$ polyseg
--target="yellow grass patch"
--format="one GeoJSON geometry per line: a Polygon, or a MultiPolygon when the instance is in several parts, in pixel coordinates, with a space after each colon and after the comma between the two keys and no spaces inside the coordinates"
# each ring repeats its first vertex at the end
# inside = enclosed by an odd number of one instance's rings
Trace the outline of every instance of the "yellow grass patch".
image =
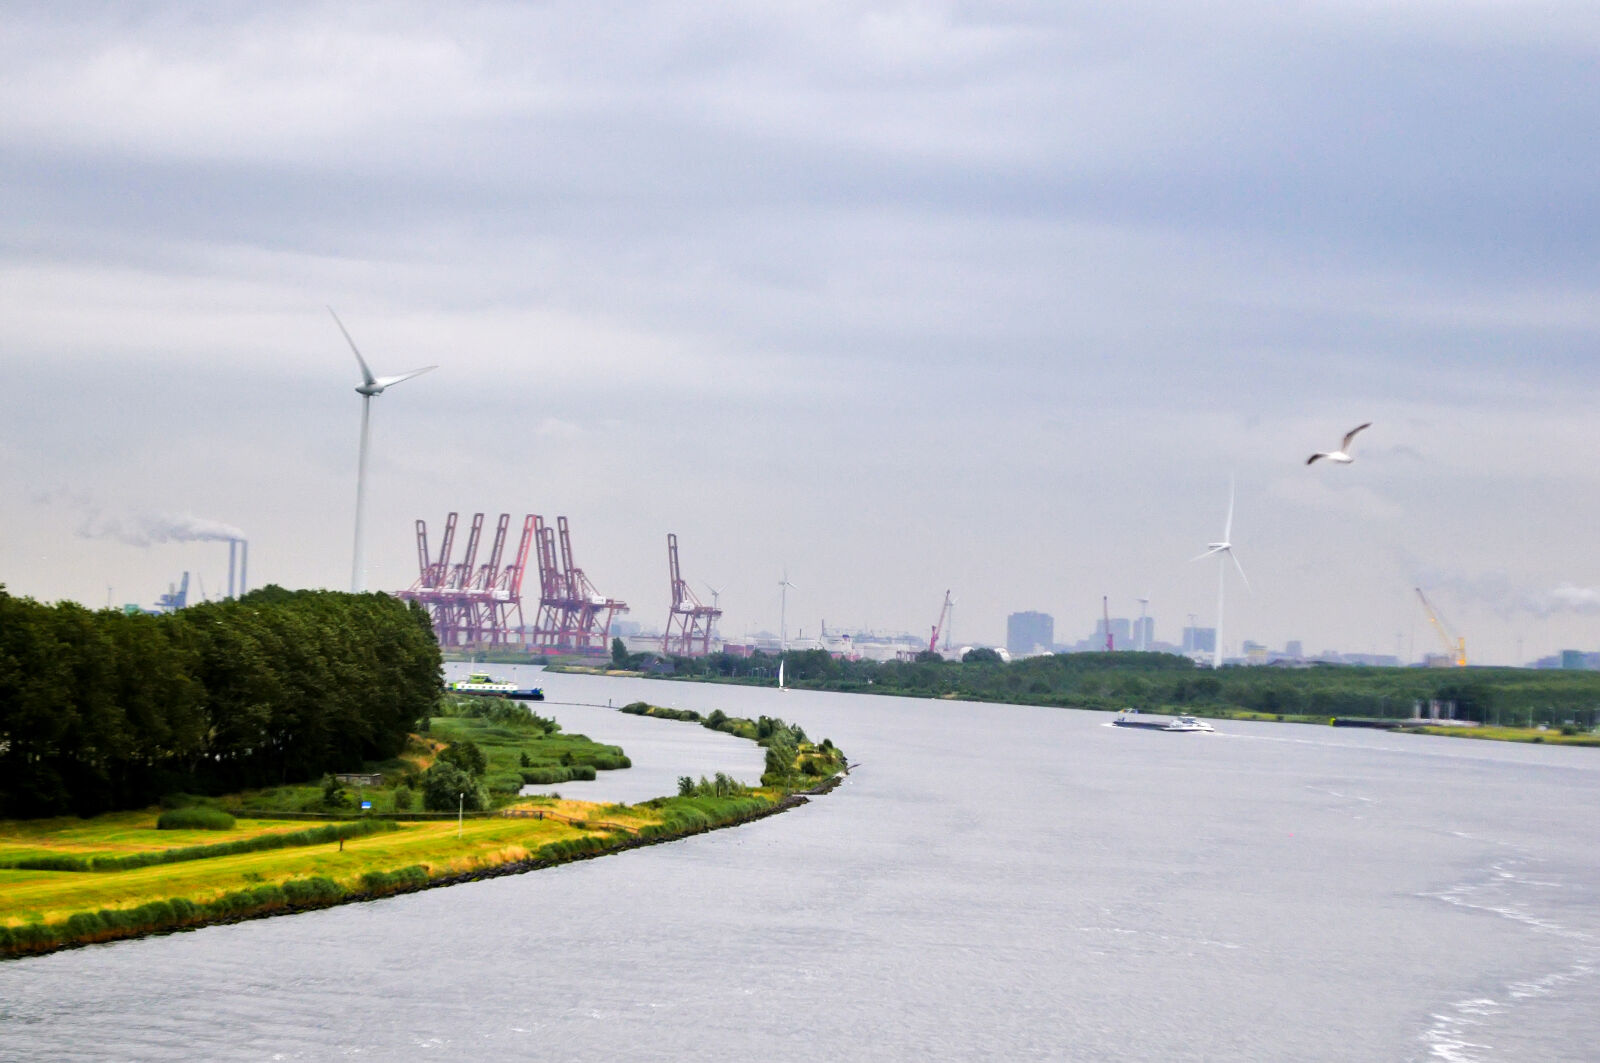
{"type": "MultiPolygon", "coordinates": [[[[237,890],[322,875],[351,890],[359,890],[363,874],[423,864],[433,876],[474,871],[533,857],[546,843],[598,833],[551,818],[494,818],[464,820],[459,830],[455,821],[403,822],[398,830],[346,839],[342,849],[337,842],[227,856],[113,872],[0,871],[0,925],[61,921],[76,911],[134,907],[153,900],[182,897],[201,904],[237,890]]],[[[73,848],[48,844],[51,834],[39,824],[3,824],[5,829],[27,834],[33,851],[49,852],[111,851],[107,835],[120,835],[129,830],[122,813],[62,827],[73,848]]],[[[159,832],[166,836],[198,834],[213,842],[240,835],[236,832],[159,832]]],[[[597,805],[562,801],[560,810],[578,818],[597,805]]],[[[305,829],[306,823],[267,823],[261,833],[305,829]]]]}

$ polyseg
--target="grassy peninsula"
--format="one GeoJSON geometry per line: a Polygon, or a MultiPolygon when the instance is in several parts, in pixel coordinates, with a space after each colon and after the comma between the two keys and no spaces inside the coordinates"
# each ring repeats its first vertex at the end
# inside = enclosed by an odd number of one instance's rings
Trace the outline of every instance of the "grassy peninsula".
{"type": "MultiPolygon", "coordinates": [[[[465,705],[447,700],[443,704],[457,714],[431,717],[376,786],[347,789],[335,777],[316,785],[274,788],[213,797],[173,796],[177,809],[148,808],[74,817],[0,821],[0,957],[28,955],[79,945],[314,908],[549,866],[734,825],[800,804],[846,769],[845,757],[828,740],[814,746],[799,727],[774,718],[744,719],[714,714],[717,728],[761,743],[768,754],[760,787],[749,787],[719,773],[716,780],[680,778],[678,792],[634,805],[599,805],[551,796],[521,797],[500,788],[552,769],[620,770],[628,765],[621,749],[567,734],[519,706],[483,700],[465,705]],[[465,791],[457,791],[455,812],[395,811],[407,791],[425,794],[427,774],[441,764],[453,772],[451,785],[475,784],[486,807],[465,811],[465,791]]],[[[637,703],[625,712],[675,719],[683,713],[637,703]]]]}

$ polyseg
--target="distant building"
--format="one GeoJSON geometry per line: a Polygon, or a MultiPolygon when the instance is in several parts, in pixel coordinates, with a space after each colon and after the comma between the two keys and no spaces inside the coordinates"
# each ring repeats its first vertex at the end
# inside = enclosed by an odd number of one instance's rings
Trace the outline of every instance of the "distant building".
{"type": "MultiPolygon", "coordinates": [[[[1129,650],[1134,649],[1131,624],[1128,618],[1111,618],[1110,625],[1114,650],[1129,650]]],[[[1092,650],[1104,650],[1106,639],[1106,624],[1104,618],[1096,621],[1094,634],[1090,638],[1092,650]]]]}
{"type": "Polygon", "coordinates": [[[1562,670],[1583,670],[1588,667],[1587,656],[1583,651],[1575,650],[1562,650],[1560,654],[1562,670]]]}
{"type": "Polygon", "coordinates": [[[1183,642],[1183,654],[1215,652],[1216,642],[1216,628],[1184,627],[1183,642]]]}
{"type": "Polygon", "coordinates": [[[1301,640],[1288,640],[1285,645],[1284,656],[1289,658],[1298,660],[1304,657],[1303,648],[1303,644],[1301,640]]]}
{"type": "Polygon", "coordinates": [[[1150,650],[1155,647],[1154,628],[1154,617],[1144,616],[1133,621],[1131,638],[1127,648],[1150,650]]]}
{"type": "Polygon", "coordinates": [[[1006,648],[1014,657],[1050,650],[1054,643],[1054,624],[1052,615],[1029,611],[1011,614],[1008,618],[1006,648]]]}

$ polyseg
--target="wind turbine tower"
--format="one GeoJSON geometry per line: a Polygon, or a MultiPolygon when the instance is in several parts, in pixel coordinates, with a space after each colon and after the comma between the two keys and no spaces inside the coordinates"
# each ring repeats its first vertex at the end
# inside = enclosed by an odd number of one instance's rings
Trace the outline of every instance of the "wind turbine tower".
{"type": "Polygon", "coordinates": [[[380,395],[389,387],[438,367],[428,366],[397,375],[385,377],[375,377],[336,313],[330,306],[329,311],[358,361],[364,382],[355,388],[363,400],[358,469],[351,589],[352,593],[361,593],[364,589],[365,570],[363,529],[365,498],[365,485],[370,433],[370,404],[373,397],[380,395]]]}
{"type": "Polygon", "coordinates": [[[787,642],[786,635],[786,595],[788,589],[797,589],[793,584],[788,582],[786,570],[780,582],[781,597],[780,602],[780,655],[786,651],[787,642]]]}
{"type": "Polygon", "coordinates": [[[1231,525],[1234,507],[1234,485],[1230,479],[1229,501],[1224,532],[1221,541],[1209,543],[1205,552],[1191,560],[1198,561],[1216,555],[1219,561],[1219,587],[1217,616],[1213,657],[1213,668],[1220,669],[1223,656],[1223,626],[1226,561],[1232,559],[1248,591],[1249,585],[1242,566],[1233,552],[1231,541],[1231,525]]]}

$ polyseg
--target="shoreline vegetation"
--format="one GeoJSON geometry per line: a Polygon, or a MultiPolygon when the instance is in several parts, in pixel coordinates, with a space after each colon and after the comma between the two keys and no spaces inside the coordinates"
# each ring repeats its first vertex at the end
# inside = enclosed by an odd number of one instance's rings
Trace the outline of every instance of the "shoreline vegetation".
{"type": "Polygon", "coordinates": [[[298,912],[534,870],[679,839],[788,811],[835,787],[850,768],[843,754],[826,739],[814,745],[800,727],[768,716],[751,720],[712,713],[708,718],[636,702],[619,711],[671,720],[690,720],[756,742],[768,750],[760,787],[750,787],[719,773],[715,780],[679,778],[678,792],[633,805],[604,804],[516,794],[528,777],[592,778],[596,770],[622,770],[630,765],[622,749],[560,732],[559,726],[512,702],[443,696],[439,716],[426,717],[400,754],[360,777],[385,779],[377,786],[347,786],[331,774],[318,783],[213,796],[169,795],[158,808],[107,812],[91,817],[0,821],[0,958],[16,958],[98,943],[298,912]],[[429,774],[437,769],[449,780],[449,808],[430,811],[429,774]],[[481,806],[468,812],[469,795],[481,806]]]}
{"type": "MultiPolygon", "coordinates": [[[[1484,740],[1600,746],[1600,672],[1476,667],[1435,669],[1326,665],[1300,667],[1228,666],[1213,671],[1179,655],[1135,652],[1052,654],[1006,662],[993,650],[972,650],[959,662],[925,652],[908,661],[841,660],[822,650],[790,651],[782,655],[787,685],[793,689],[1107,711],[1135,708],[1140,712],[1240,720],[1390,728],[1415,733],[1484,740]],[[1431,702],[1458,722],[1429,720],[1431,702]]],[[[629,653],[615,641],[610,660],[568,660],[546,664],[550,671],[773,687],[780,656],[757,651],[746,658],[719,652],[698,658],[629,653]]]]}

